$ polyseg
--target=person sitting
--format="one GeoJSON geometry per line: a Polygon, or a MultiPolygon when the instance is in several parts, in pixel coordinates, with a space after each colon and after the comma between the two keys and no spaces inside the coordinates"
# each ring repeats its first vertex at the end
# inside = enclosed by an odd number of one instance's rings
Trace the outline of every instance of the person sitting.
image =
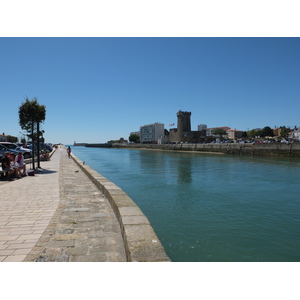
{"type": "Polygon", "coordinates": [[[15,164],[20,168],[18,169],[23,170],[23,174],[21,175],[26,176],[27,176],[26,173],[26,164],[24,162],[24,158],[22,152],[18,152],[18,154],[15,158],[15,164]]]}
{"type": "Polygon", "coordinates": [[[50,160],[49,154],[46,149],[42,149],[40,152],[40,159],[44,161],[49,160],[50,160]]]}
{"type": "Polygon", "coordinates": [[[44,155],[46,160],[50,160],[49,152],[44,148],[43,152],[44,150],[44,155]]]}
{"type": "Polygon", "coordinates": [[[10,163],[9,152],[5,152],[5,156],[2,159],[2,167],[3,171],[7,173],[7,178],[9,178],[14,172],[15,174],[15,172],[14,168],[12,168],[10,163]]]}
{"type": "Polygon", "coordinates": [[[9,159],[10,158],[11,167],[14,169],[15,173],[15,177],[19,179],[20,177],[21,179],[21,174],[20,170],[18,166],[15,162],[15,157],[17,156],[13,153],[10,153],[9,159]]]}

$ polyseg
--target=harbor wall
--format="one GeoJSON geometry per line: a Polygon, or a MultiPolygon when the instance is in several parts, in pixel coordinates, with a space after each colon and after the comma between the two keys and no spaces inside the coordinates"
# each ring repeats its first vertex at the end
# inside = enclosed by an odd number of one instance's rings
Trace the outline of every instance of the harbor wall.
{"type": "Polygon", "coordinates": [[[167,255],[160,241],[154,231],[148,219],[130,197],[119,187],[104,177],[80,160],[72,153],[71,156],[75,162],[88,177],[99,189],[109,201],[112,207],[120,225],[125,248],[127,259],[127,261],[140,262],[169,262],[171,261],[167,255]]]}
{"type": "MultiPolygon", "coordinates": [[[[300,143],[293,143],[289,144],[281,143],[265,143],[253,144],[247,143],[243,144],[233,143],[224,144],[223,142],[219,144],[112,144],[112,148],[119,148],[142,149],[153,149],[171,151],[186,151],[207,152],[222,153],[226,154],[258,156],[275,156],[296,157],[300,157],[300,143]]],[[[88,144],[92,147],[93,147],[93,144],[88,144]]]]}

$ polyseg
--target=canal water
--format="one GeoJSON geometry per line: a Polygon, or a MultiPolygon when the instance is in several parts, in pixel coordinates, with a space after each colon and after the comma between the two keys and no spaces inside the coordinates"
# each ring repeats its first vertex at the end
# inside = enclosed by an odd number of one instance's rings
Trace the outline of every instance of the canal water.
{"type": "Polygon", "coordinates": [[[246,157],[212,154],[142,150],[72,147],[73,153],[92,168],[124,190],[141,209],[148,218],[171,260],[181,262],[300,262],[300,159],[287,158],[246,157]]]}

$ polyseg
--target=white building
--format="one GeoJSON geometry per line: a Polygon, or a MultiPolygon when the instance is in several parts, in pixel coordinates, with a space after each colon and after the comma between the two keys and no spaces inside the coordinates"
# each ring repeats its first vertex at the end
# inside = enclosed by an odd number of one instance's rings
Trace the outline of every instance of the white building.
{"type": "Polygon", "coordinates": [[[158,143],[158,142],[164,135],[164,124],[160,123],[156,123],[152,124],[146,125],[140,127],[140,142],[143,143],[158,143]]]}
{"type": "Polygon", "coordinates": [[[130,135],[138,135],[140,138],[140,131],[135,131],[137,132],[131,132],[130,135]]]}
{"type": "Polygon", "coordinates": [[[227,135],[227,138],[233,140],[235,140],[239,138],[242,138],[243,134],[243,131],[238,130],[234,129],[230,129],[226,131],[227,135]]]}
{"type": "Polygon", "coordinates": [[[207,125],[203,124],[199,124],[201,125],[198,125],[198,131],[206,130],[207,129],[207,125]]]}
{"type": "Polygon", "coordinates": [[[3,133],[4,134],[0,134],[0,142],[7,142],[8,141],[7,138],[8,136],[3,133]]]}
{"type": "Polygon", "coordinates": [[[292,131],[291,137],[294,139],[300,139],[300,127],[297,128],[296,125],[295,127],[292,131]]]}
{"type": "Polygon", "coordinates": [[[214,132],[214,131],[218,129],[223,129],[226,133],[228,129],[229,131],[230,129],[230,127],[215,127],[213,128],[207,128],[206,131],[206,136],[217,137],[219,137],[219,135],[215,135],[214,132]]]}

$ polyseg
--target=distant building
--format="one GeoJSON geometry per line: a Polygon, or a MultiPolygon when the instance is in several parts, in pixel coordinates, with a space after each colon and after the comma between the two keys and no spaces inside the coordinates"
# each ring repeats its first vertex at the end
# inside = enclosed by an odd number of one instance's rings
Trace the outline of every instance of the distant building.
{"type": "Polygon", "coordinates": [[[300,127],[297,128],[296,125],[292,131],[291,136],[293,139],[300,139],[300,127]]]}
{"type": "Polygon", "coordinates": [[[0,134],[0,142],[7,142],[8,140],[8,136],[3,133],[4,134],[0,134]]]}
{"type": "Polygon", "coordinates": [[[146,125],[140,127],[140,142],[143,143],[158,143],[159,139],[164,136],[164,124],[160,123],[156,123],[152,124],[146,125]]]}
{"type": "Polygon", "coordinates": [[[191,124],[190,120],[191,112],[183,111],[179,110],[177,113],[177,128],[170,129],[169,140],[170,142],[175,143],[185,143],[183,142],[195,143],[199,141],[205,137],[205,130],[197,131],[191,131],[191,124]]]}
{"type": "Polygon", "coordinates": [[[231,129],[232,128],[228,127],[224,126],[226,127],[219,127],[207,128],[206,131],[206,136],[209,137],[219,137],[219,135],[215,135],[213,132],[218,129],[222,129],[227,132],[227,131],[231,129]]]}
{"type": "Polygon", "coordinates": [[[140,131],[135,131],[137,132],[131,132],[130,135],[138,135],[140,138],[140,131]]]}
{"type": "Polygon", "coordinates": [[[201,125],[198,125],[198,131],[206,130],[207,129],[207,125],[203,124],[199,124],[201,125]]]}
{"type": "Polygon", "coordinates": [[[234,129],[230,129],[226,131],[228,139],[236,140],[237,139],[242,138],[243,134],[243,131],[238,130],[234,129]]]}

